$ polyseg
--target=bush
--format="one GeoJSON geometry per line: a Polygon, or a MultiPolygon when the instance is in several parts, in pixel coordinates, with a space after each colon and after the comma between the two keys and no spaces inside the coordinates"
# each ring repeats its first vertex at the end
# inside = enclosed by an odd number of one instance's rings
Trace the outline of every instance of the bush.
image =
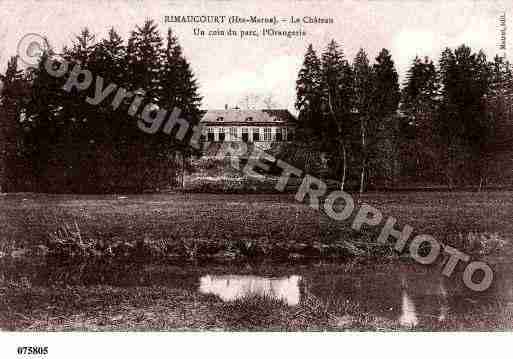
{"type": "Polygon", "coordinates": [[[270,177],[264,177],[261,179],[245,177],[195,177],[187,179],[183,190],[187,192],[202,193],[261,193],[278,192],[275,187],[278,178],[270,177]]]}

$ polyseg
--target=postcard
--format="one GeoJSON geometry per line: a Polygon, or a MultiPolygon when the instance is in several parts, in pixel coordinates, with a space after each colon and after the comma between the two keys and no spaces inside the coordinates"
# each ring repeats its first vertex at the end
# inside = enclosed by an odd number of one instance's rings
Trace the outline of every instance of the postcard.
{"type": "MultiPolygon", "coordinates": [[[[295,336],[297,356],[317,355],[300,346],[308,341],[339,340],[363,340],[351,353],[373,347],[380,356],[380,345],[365,345],[379,338],[371,333],[384,332],[384,339],[407,333],[420,345],[436,342],[437,333],[499,332],[511,332],[513,325],[513,87],[512,44],[508,30],[512,27],[513,5],[509,2],[479,1],[346,1],[324,0],[245,1],[5,0],[0,2],[0,328],[6,354],[15,358],[134,357],[182,338],[197,356],[212,355],[207,344],[241,340],[234,355],[267,356],[262,338],[279,346],[295,336]],[[107,352],[114,344],[124,352],[107,352]]],[[[150,351],[148,357],[163,355],[166,351],[150,351]]],[[[481,349],[465,346],[474,355],[481,349]]]]}

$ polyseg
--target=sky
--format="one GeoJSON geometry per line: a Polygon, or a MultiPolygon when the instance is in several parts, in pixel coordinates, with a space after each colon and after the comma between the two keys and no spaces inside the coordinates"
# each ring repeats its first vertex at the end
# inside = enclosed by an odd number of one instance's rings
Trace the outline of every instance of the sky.
{"type": "MultiPolygon", "coordinates": [[[[295,94],[295,83],[307,45],[311,43],[319,54],[331,39],[335,39],[341,46],[348,60],[352,61],[359,48],[365,48],[372,62],[382,48],[389,48],[402,82],[409,66],[416,55],[438,59],[443,48],[468,44],[475,50],[483,49],[489,58],[502,51],[498,49],[499,38],[498,17],[506,11],[508,27],[513,30],[513,1],[393,1],[385,0],[363,1],[275,1],[268,0],[220,1],[162,1],[38,0],[0,0],[0,71],[4,71],[8,58],[16,54],[18,41],[27,33],[36,33],[46,36],[55,50],[71,43],[74,37],[86,26],[100,39],[106,36],[108,29],[113,26],[126,41],[133,28],[150,18],[155,20],[163,37],[170,26],[178,37],[198,81],[203,99],[202,108],[216,108],[233,107],[247,94],[273,97],[276,107],[294,110],[295,94]],[[333,24],[297,24],[283,23],[276,26],[259,25],[171,24],[163,22],[166,15],[276,16],[282,18],[312,16],[333,18],[333,24]],[[197,36],[193,34],[193,28],[201,28],[207,31],[229,27],[237,30],[248,29],[274,28],[281,30],[305,30],[306,36],[299,38],[244,38],[197,36]]],[[[507,39],[508,59],[513,55],[513,34],[507,39]]]]}

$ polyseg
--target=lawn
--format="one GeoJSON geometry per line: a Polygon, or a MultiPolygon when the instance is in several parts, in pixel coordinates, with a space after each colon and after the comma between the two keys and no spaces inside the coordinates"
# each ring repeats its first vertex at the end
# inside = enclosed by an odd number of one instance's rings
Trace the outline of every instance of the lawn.
{"type": "MultiPolygon", "coordinates": [[[[137,259],[140,265],[165,261],[184,263],[204,269],[217,265],[237,265],[240,269],[262,264],[272,276],[272,266],[264,266],[268,260],[289,268],[304,260],[337,260],[346,272],[358,268],[372,271],[375,266],[409,262],[407,258],[401,258],[386,246],[375,246],[380,228],[365,227],[359,233],[350,228],[351,220],[339,223],[311,208],[294,200],[293,195],[196,194],[78,196],[19,193],[0,195],[0,248],[3,263],[27,260],[52,260],[52,235],[67,225],[70,231],[80,231],[80,241],[92,246],[99,256],[92,258],[109,272],[109,266],[122,266],[137,259]],[[146,255],[119,258],[114,255],[123,242],[129,249],[146,251],[146,255]]],[[[0,328],[11,330],[289,330],[400,329],[397,324],[361,311],[351,303],[335,303],[336,308],[306,302],[294,308],[271,298],[251,297],[224,303],[217,296],[199,294],[195,288],[171,287],[159,283],[130,286],[120,286],[105,282],[66,284],[56,281],[50,285],[37,284],[26,278],[13,279],[12,272],[3,267],[0,283],[0,328]]],[[[399,227],[409,223],[418,233],[431,233],[440,241],[495,264],[511,262],[511,239],[513,235],[513,207],[512,192],[417,192],[364,194],[359,200],[381,210],[385,218],[392,216],[396,218],[399,227]]],[[[474,312],[463,325],[459,320],[437,329],[496,329],[497,322],[488,322],[474,312]]],[[[487,311],[510,313],[511,307],[508,302],[496,304],[492,301],[487,311]]],[[[65,257],[70,253],[58,252],[68,260],[80,262],[85,258],[65,257]]],[[[513,322],[505,319],[500,328],[511,328],[513,322]]],[[[502,277],[510,277],[508,273],[501,273],[502,277]]]]}
{"type": "MultiPolygon", "coordinates": [[[[366,254],[387,255],[392,253],[375,242],[382,226],[364,227],[359,232],[350,228],[352,218],[343,222],[334,221],[318,211],[298,202],[289,194],[198,194],[75,196],[70,195],[8,194],[0,196],[0,250],[5,256],[14,252],[18,256],[39,251],[38,246],[49,246],[52,232],[56,236],[65,225],[80,233],[80,241],[103,250],[124,244],[134,246],[136,242],[143,243],[158,255],[165,258],[192,259],[261,257],[283,259],[293,257],[343,257],[366,254]]],[[[476,255],[493,248],[482,248],[478,242],[483,235],[500,239],[502,243],[509,243],[513,235],[513,199],[511,192],[407,192],[366,194],[360,197],[360,202],[370,204],[381,210],[385,219],[389,216],[396,217],[398,229],[407,224],[412,225],[416,232],[434,235],[439,241],[476,255]]]]}

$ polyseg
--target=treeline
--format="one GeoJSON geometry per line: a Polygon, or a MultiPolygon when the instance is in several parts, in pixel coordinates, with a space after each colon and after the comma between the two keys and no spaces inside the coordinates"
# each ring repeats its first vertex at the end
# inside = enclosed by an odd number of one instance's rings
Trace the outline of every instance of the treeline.
{"type": "Polygon", "coordinates": [[[511,65],[498,55],[490,62],[483,52],[473,52],[470,47],[463,45],[454,50],[445,48],[436,66],[428,57],[414,59],[401,89],[397,72],[390,52],[383,48],[372,65],[365,50],[360,49],[352,63],[347,60],[341,47],[333,39],[319,57],[311,45],[307,49],[296,84],[298,117],[300,138],[314,149],[328,154],[330,166],[330,177],[338,179],[343,187],[357,188],[361,191],[371,188],[417,185],[446,185],[450,187],[481,185],[486,181],[487,150],[494,138],[495,119],[491,114],[488,98],[494,95],[499,87],[513,78],[511,65]]]}
{"type": "MultiPolygon", "coordinates": [[[[49,76],[44,66],[47,57],[57,53],[52,49],[42,57],[38,68],[21,72],[16,56],[10,59],[6,73],[2,78],[4,88],[0,102],[5,114],[8,109],[10,114],[3,120],[4,138],[14,138],[15,142],[7,152],[14,155],[4,156],[4,191],[21,190],[63,192],[118,192],[123,191],[138,192],[161,189],[173,183],[177,177],[175,172],[180,158],[189,154],[191,148],[161,131],[154,134],[145,133],[138,128],[135,117],[131,117],[126,114],[134,97],[128,97],[116,108],[112,104],[114,94],[98,105],[89,104],[84,100],[95,95],[95,82],[86,90],[63,91],[63,86],[68,79],[69,73],[60,78],[49,76]]],[[[137,115],[150,103],[170,112],[176,107],[182,111],[181,117],[193,124],[199,122],[201,98],[198,94],[198,86],[189,64],[176,37],[169,29],[166,38],[162,37],[153,21],[148,19],[142,26],[138,26],[131,32],[127,42],[112,28],[106,38],[98,39],[86,28],[75,39],[71,45],[59,51],[60,56],[69,63],[70,70],[76,64],[90,71],[96,79],[100,75],[103,79],[103,88],[112,83],[144,98],[137,115]]]]}

